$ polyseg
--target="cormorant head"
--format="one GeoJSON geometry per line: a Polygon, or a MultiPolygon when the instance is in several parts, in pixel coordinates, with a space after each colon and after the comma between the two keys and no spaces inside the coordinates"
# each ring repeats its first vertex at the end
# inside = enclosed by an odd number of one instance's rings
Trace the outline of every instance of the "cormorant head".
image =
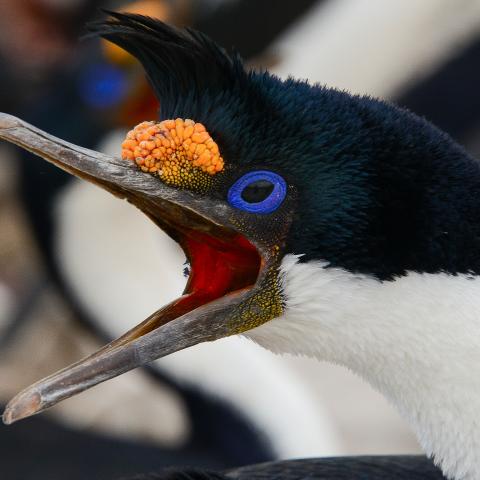
{"type": "MultiPolygon", "coordinates": [[[[192,267],[184,295],[156,312],[134,329],[89,357],[29,387],[9,404],[3,418],[8,423],[29,416],[92,386],[155,359],[195,344],[245,332],[283,315],[285,302],[281,264],[287,254],[301,255],[300,261],[322,260],[329,267],[338,267],[386,281],[409,270],[434,271],[449,265],[450,258],[423,254],[435,247],[426,242],[425,228],[418,219],[440,203],[418,209],[419,201],[442,159],[465,155],[449,139],[421,119],[382,102],[290,79],[283,81],[270,74],[247,71],[238,56],[228,54],[205,36],[192,30],[178,30],[148,17],[114,13],[108,21],[92,25],[91,30],[134,54],[143,65],[160,103],[160,119],[137,126],[123,144],[123,159],[111,157],[68,144],[8,115],[0,117],[0,136],[31,151],[71,173],[92,182],[135,205],[182,246],[192,267]]],[[[456,179],[453,170],[447,180],[456,179]]],[[[132,251],[143,246],[131,245],[132,251]]]]}

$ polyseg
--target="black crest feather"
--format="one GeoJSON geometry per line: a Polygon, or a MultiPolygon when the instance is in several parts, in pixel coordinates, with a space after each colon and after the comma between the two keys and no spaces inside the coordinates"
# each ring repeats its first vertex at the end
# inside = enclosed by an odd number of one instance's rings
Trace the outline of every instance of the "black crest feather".
{"type": "Polygon", "coordinates": [[[235,53],[231,55],[202,33],[189,29],[177,29],[158,20],[140,15],[105,11],[110,16],[107,20],[90,23],[87,27],[91,35],[103,37],[124,49],[138,59],[142,64],[157,97],[161,104],[161,117],[175,118],[185,112],[185,107],[191,108],[201,101],[202,96],[220,96],[222,92],[230,90],[238,85],[246,75],[241,58],[235,53]]]}

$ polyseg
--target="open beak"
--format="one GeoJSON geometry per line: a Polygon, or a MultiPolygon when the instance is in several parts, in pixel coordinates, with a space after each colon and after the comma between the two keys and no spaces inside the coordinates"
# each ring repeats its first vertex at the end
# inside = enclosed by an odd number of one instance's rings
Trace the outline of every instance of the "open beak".
{"type": "Polygon", "coordinates": [[[230,220],[231,210],[225,203],[166,186],[157,178],[142,172],[129,162],[70,144],[54,137],[12,116],[0,113],[0,137],[26,149],[74,175],[94,183],[137,206],[160,227],[182,246],[191,265],[191,271],[184,295],[155,312],[136,327],[90,356],[30,386],[9,402],[3,415],[4,423],[9,424],[37,413],[95,385],[159,358],[201,342],[210,341],[235,333],[229,320],[238,308],[251,298],[261,282],[271,260],[269,250],[238,232],[230,220]]]}

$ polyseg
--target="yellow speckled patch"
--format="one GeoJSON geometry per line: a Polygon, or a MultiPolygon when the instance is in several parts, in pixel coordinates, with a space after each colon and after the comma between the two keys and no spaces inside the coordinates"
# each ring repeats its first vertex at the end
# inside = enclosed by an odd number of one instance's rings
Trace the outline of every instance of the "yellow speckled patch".
{"type": "MultiPolygon", "coordinates": [[[[278,266],[280,262],[279,257],[281,249],[280,245],[274,244],[268,254],[271,265],[265,273],[261,282],[255,290],[250,298],[243,302],[235,312],[232,317],[227,319],[227,322],[230,334],[239,334],[259,326],[273,319],[282,315],[284,308],[280,282],[278,266]]],[[[240,230],[248,234],[249,230],[249,225],[243,220],[233,216],[228,220],[240,230]]],[[[269,235],[269,240],[271,240],[273,227],[264,232],[269,235]]],[[[257,232],[256,237],[260,238],[257,232]]]]}
{"type": "Polygon", "coordinates": [[[268,272],[261,288],[251,298],[242,309],[241,316],[241,323],[235,326],[235,333],[238,334],[261,325],[281,315],[283,311],[283,307],[278,286],[278,273],[272,269],[268,272]]]}
{"type": "Polygon", "coordinates": [[[234,317],[228,320],[229,328],[231,334],[239,334],[259,326],[279,316],[283,313],[283,304],[280,291],[277,268],[271,268],[267,273],[262,283],[257,290],[256,293],[241,305],[239,311],[236,311],[234,317]]]}
{"type": "Polygon", "coordinates": [[[130,131],[122,145],[122,158],[133,161],[143,171],[158,175],[162,181],[169,185],[197,190],[204,188],[211,183],[212,176],[224,170],[224,162],[217,145],[210,136],[203,125],[192,120],[179,119],[173,120],[166,120],[159,123],[151,122],[143,122],[130,131]]]}

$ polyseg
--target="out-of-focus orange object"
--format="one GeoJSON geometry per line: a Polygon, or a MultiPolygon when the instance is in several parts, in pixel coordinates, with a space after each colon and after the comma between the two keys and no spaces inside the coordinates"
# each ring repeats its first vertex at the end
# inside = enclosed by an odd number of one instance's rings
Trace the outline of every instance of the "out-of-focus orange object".
{"type": "MultiPolygon", "coordinates": [[[[116,66],[129,70],[130,86],[129,93],[115,111],[115,123],[122,126],[139,123],[146,118],[153,118],[157,116],[159,104],[145,78],[143,70],[133,56],[128,53],[120,47],[102,38],[101,44],[105,59],[116,66]]],[[[186,26],[189,22],[192,4],[192,0],[175,0],[174,2],[166,0],[140,0],[131,2],[116,10],[123,12],[146,15],[179,26],[186,26]]]]}
{"type": "MultiPolygon", "coordinates": [[[[120,8],[119,11],[126,13],[134,13],[152,17],[168,22],[172,21],[173,15],[173,9],[170,3],[163,0],[139,0],[120,8]]],[[[102,46],[104,54],[110,62],[120,65],[129,65],[135,61],[133,56],[128,53],[120,47],[106,40],[102,39],[102,46]]]]}

